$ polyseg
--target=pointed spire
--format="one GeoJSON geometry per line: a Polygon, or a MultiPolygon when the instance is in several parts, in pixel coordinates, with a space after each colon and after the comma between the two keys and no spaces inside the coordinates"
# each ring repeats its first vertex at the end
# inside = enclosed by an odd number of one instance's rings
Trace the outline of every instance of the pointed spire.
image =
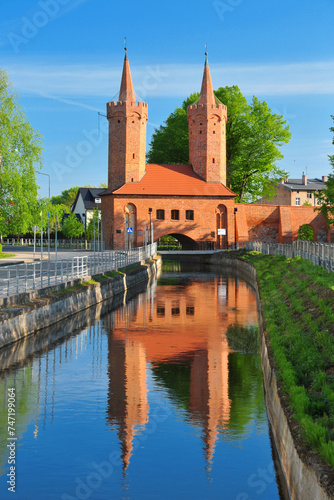
{"type": "Polygon", "coordinates": [[[136,102],[136,100],[131,77],[130,67],[127,55],[127,48],[125,45],[125,55],[124,60],[122,77],[119,95],[119,101],[136,102]]]}
{"type": "Polygon", "coordinates": [[[205,61],[203,77],[200,97],[198,103],[198,104],[205,105],[209,105],[216,104],[212,84],[209,66],[208,61],[208,57],[207,59],[208,54],[209,53],[205,52],[205,57],[206,55],[205,61]]]}

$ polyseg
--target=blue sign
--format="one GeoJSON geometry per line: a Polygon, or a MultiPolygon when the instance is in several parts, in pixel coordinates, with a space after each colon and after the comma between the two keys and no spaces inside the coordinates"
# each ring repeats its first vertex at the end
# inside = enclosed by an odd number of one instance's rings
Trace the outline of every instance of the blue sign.
{"type": "Polygon", "coordinates": [[[133,228],[132,227],[128,227],[127,229],[127,233],[133,233],[133,228]]]}

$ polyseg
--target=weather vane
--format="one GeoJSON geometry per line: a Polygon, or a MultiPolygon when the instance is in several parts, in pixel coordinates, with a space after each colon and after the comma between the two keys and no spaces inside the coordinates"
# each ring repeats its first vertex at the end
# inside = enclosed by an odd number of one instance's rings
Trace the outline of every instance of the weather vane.
{"type": "Polygon", "coordinates": [[[126,42],[126,37],[124,37],[124,43],[125,45],[124,50],[127,51],[126,42]]]}

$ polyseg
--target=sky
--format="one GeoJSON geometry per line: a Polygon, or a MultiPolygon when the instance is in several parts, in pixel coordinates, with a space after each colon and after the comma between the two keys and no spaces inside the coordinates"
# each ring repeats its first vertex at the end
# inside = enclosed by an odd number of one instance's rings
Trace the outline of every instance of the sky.
{"type": "MultiPolygon", "coordinates": [[[[291,178],[301,178],[303,171],[311,178],[324,176],[332,172],[327,155],[334,153],[331,115],[334,115],[334,0],[197,0],[141,1],[127,0],[115,2],[111,0],[2,0],[0,23],[0,67],[6,70],[20,97],[19,102],[24,109],[28,122],[44,136],[44,164],[42,172],[50,176],[51,197],[72,186],[97,185],[107,181],[108,158],[106,103],[118,98],[124,55],[124,36],[127,41],[128,55],[136,94],[148,104],[147,149],[154,131],[193,92],[200,91],[206,43],[214,90],[227,85],[237,85],[248,100],[254,95],[267,103],[273,112],[283,115],[290,127],[292,137],[288,145],[281,147],[284,158],[278,165],[285,168],[291,178]]],[[[37,176],[41,196],[48,196],[48,176],[37,176]]]]}

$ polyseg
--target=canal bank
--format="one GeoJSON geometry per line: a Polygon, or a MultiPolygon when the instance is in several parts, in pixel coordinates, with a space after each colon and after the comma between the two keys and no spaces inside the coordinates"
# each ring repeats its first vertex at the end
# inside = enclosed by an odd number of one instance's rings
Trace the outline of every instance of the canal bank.
{"type": "Polygon", "coordinates": [[[126,268],[114,273],[112,277],[105,275],[88,276],[83,279],[74,280],[54,286],[1,299],[0,320],[0,348],[22,339],[69,317],[94,305],[108,300],[112,302],[120,294],[124,294],[128,289],[136,286],[140,283],[149,281],[158,271],[161,266],[161,257],[155,257],[147,263],[140,264],[126,268]]]}
{"type": "Polygon", "coordinates": [[[266,402],[268,417],[271,425],[276,448],[291,498],[297,500],[328,500],[333,498],[334,488],[334,475],[332,467],[327,463],[315,452],[311,448],[302,437],[302,429],[296,420],[289,404],[289,399],[278,382],[276,375],[277,371],[266,330],[266,324],[261,301],[261,287],[257,278],[257,272],[253,265],[240,259],[237,254],[223,252],[208,257],[206,261],[209,265],[237,268],[249,281],[256,291],[259,323],[259,336],[261,351],[261,359],[266,402]]]}

